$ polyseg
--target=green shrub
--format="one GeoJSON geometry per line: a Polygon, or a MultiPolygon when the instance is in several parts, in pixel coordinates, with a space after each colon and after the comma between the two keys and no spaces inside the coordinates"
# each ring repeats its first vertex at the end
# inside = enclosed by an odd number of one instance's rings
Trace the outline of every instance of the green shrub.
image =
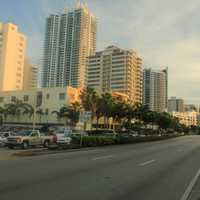
{"type": "Polygon", "coordinates": [[[138,143],[143,142],[158,141],[172,138],[180,136],[178,135],[164,135],[162,136],[149,136],[141,137],[139,136],[135,137],[131,137],[131,136],[127,138],[128,137],[120,137],[119,135],[117,142],[117,143],[121,144],[125,144],[138,143]]]}
{"type": "MultiPolygon", "coordinates": [[[[82,139],[82,147],[94,147],[98,146],[111,145],[116,143],[115,139],[114,137],[102,136],[83,136],[82,139]]],[[[78,146],[80,145],[81,141],[81,137],[79,136],[74,136],[72,139],[72,143],[78,146]]]]}
{"type": "MultiPolygon", "coordinates": [[[[149,136],[141,137],[139,136],[135,137],[131,136],[129,137],[125,137],[118,135],[117,137],[107,136],[83,136],[82,139],[82,147],[93,147],[109,145],[118,144],[131,144],[145,142],[156,141],[163,140],[179,136],[180,135],[172,135],[154,136],[149,136]]],[[[72,142],[71,147],[75,148],[80,147],[81,139],[81,137],[79,136],[73,136],[72,138],[72,142]]]]}

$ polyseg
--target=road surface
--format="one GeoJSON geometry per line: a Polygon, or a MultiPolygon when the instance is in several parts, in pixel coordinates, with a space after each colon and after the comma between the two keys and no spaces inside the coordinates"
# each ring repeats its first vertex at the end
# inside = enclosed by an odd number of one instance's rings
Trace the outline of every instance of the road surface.
{"type": "Polygon", "coordinates": [[[185,200],[190,189],[191,183],[199,170],[200,166],[200,136],[189,136],[157,142],[144,143],[132,145],[116,146],[102,148],[86,151],[88,150],[51,155],[14,160],[0,160],[0,200],[76,200],[127,200],[185,200]]]}

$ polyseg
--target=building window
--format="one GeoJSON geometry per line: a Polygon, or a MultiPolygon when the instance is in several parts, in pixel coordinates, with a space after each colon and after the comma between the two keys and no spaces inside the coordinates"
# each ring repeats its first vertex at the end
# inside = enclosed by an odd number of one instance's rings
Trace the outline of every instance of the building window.
{"type": "Polygon", "coordinates": [[[0,103],[4,102],[4,97],[0,97],[0,103]]]}
{"type": "Polygon", "coordinates": [[[49,109],[47,109],[49,108],[45,109],[45,115],[48,115],[49,113],[49,109]]]}
{"type": "Polygon", "coordinates": [[[42,92],[37,92],[36,101],[36,106],[38,107],[42,105],[43,96],[42,92]]]}
{"type": "Polygon", "coordinates": [[[26,95],[24,97],[24,102],[25,102],[29,101],[29,97],[30,96],[26,95]]]}
{"type": "Polygon", "coordinates": [[[66,96],[66,94],[64,93],[60,93],[59,96],[59,100],[65,100],[66,96]]]}
{"type": "Polygon", "coordinates": [[[16,101],[16,97],[15,96],[11,96],[11,102],[15,102],[16,101]]]}
{"type": "Polygon", "coordinates": [[[49,93],[46,95],[46,99],[49,99],[50,98],[50,94],[49,93]]]}

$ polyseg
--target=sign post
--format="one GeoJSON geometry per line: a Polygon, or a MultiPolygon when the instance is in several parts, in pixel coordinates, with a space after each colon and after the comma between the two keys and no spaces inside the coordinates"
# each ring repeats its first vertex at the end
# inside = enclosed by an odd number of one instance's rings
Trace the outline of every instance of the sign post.
{"type": "MultiPolygon", "coordinates": [[[[79,121],[83,123],[84,125],[84,132],[86,129],[87,123],[91,121],[91,117],[92,115],[90,111],[85,111],[80,113],[79,121]]],[[[80,147],[82,147],[82,135],[81,133],[80,143],[80,147]]]]}

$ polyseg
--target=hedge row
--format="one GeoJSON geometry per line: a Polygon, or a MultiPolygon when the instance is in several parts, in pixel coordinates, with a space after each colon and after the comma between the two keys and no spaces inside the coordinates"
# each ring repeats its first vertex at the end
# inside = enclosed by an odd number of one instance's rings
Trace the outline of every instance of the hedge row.
{"type": "Polygon", "coordinates": [[[172,138],[178,137],[178,135],[172,135],[170,136],[153,136],[137,137],[121,138],[118,140],[119,145],[120,144],[126,144],[139,143],[144,142],[157,141],[164,140],[172,138]]]}
{"type": "Polygon", "coordinates": [[[92,147],[108,145],[116,144],[116,141],[114,137],[100,136],[83,136],[82,138],[80,137],[73,137],[72,139],[72,143],[76,145],[80,145],[80,143],[82,147],[92,147]]]}
{"type": "Polygon", "coordinates": [[[82,147],[92,147],[108,145],[121,144],[130,144],[144,142],[156,141],[168,139],[180,136],[178,135],[171,135],[169,136],[156,136],[134,137],[122,137],[118,136],[114,137],[110,136],[111,137],[105,136],[83,136],[82,138],[78,137],[74,137],[72,138],[72,142],[73,146],[80,146],[80,143],[82,147]]]}

